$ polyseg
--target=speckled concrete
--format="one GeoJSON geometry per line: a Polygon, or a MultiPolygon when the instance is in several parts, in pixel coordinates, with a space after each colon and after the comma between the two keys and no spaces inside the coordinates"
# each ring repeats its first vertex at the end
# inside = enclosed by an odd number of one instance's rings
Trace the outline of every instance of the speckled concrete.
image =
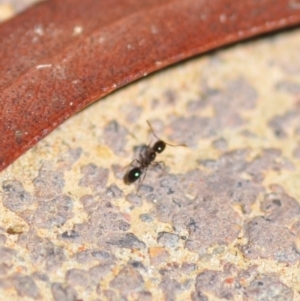
{"type": "Polygon", "coordinates": [[[169,300],[234,300],[238,301],[265,300],[300,300],[300,81],[300,30],[293,30],[237,45],[190,60],[138,81],[96,103],[69,120],[0,174],[1,192],[0,213],[0,294],[2,300],[45,300],[65,301],[85,300],[169,300]],[[139,146],[155,140],[145,120],[150,121],[157,135],[169,143],[185,143],[188,147],[168,147],[156,159],[165,163],[166,169],[150,168],[137,194],[137,185],[126,186],[122,181],[127,166],[138,152],[139,146]]]}

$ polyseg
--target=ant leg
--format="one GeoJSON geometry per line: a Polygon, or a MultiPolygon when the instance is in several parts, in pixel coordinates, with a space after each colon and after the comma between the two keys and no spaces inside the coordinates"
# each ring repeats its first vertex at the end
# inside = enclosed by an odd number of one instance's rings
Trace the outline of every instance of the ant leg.
{"type": "Polygon", "coordinates": [[[167,175],[165,163],[162,161],[158,161],[160,162],[155,162],[151,165],[153,166],[155,166],[153,167],[159,166],[160,170],[157,170],[157,172],[161,172],[163,176],[166,176],[167,175]]]}
{"type": "Polygon", "coordinates": [[[155,167],[155,166],[159,166],[164,172],[165,170],[165,166],[166,168],[164,161],[160,161],[158,162],[153,162],[151,165],[155,167]],[[161,163],[163,166],[164,167],[161,167],[161,163]]]}
{"type": "Polygon", "coordinates": [[[136,163],[140,164],[140,161],[138,159],[134,159],[131,163],[122,168],[122,170],[126,169],[127,168],[133,164],[134,162],[138,162],[136,163]]]}
{"type": "Polygon", "coordinates": [[[139,162],[140,166],[142,161],[143,163],[145,159],[143,155],[142,154],[141,152],[139,155],[139,160],[140,158],[139,162]]]}
{"type": "Polygon", "coordinates": [[[167,176],[168,172],[167,174],[166,168],[166,165],[164,161],[158,161],[160,162],[155,162],[156,167],[157,166],[159,166],[160,170],[159,171],[161,172],[161,176],[165,176],[163,177],[167,176]]]}
{"type": "Polygon", "coordinates": [[[147,173],[148,168],[145,168],[145,171],[143,176],[142,179],[140,178],[138,185],[136,194],[138,194],[140,188],[144,180],[147,173]]]}

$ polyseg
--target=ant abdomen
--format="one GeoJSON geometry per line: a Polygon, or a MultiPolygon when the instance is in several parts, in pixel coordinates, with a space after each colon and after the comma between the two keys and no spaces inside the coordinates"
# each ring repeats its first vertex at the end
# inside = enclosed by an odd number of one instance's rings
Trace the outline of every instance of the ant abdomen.
{"type": "Polygon", "coordinates": [[[128,171],[125,176],[124,179],[125,184],[127,184],[128,185],[133,183],[139,179],[142,173],[142,170],[140,168],[136,167],[134,167],[134,168],[128,171]]]}

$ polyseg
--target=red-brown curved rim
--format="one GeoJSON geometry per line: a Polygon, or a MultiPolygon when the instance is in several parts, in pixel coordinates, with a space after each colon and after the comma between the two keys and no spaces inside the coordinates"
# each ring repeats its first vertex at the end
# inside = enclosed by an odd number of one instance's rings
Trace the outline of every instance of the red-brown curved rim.
{"type": "Polygon", "coordinates": [[[11,20],[0,26],[0,85],[1,89],[0,100],[0,170],[2,170],[66,119],[93,102],[124,85],[155,71],[186,58],[231,43],[272,31],[299,24],[300,20],[300,3],[296,0],[259,0],[245,0],[241,1],[227,0],[143,0],[86,0],[49,0],[33,7],[11,20]]]}

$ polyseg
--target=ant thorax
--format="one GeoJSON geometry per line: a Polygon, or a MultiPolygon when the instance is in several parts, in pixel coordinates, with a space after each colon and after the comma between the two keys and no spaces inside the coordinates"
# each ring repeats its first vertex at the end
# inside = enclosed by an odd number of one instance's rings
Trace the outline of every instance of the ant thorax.
{"type": "Polygon", "coordinates": [[[153,148],[148,147],[144,150],[144,154],[140,153],[140,164],[143,166],[147,167],[154,161],[156,157],[156,153],[153,149],[153,148]]]}

